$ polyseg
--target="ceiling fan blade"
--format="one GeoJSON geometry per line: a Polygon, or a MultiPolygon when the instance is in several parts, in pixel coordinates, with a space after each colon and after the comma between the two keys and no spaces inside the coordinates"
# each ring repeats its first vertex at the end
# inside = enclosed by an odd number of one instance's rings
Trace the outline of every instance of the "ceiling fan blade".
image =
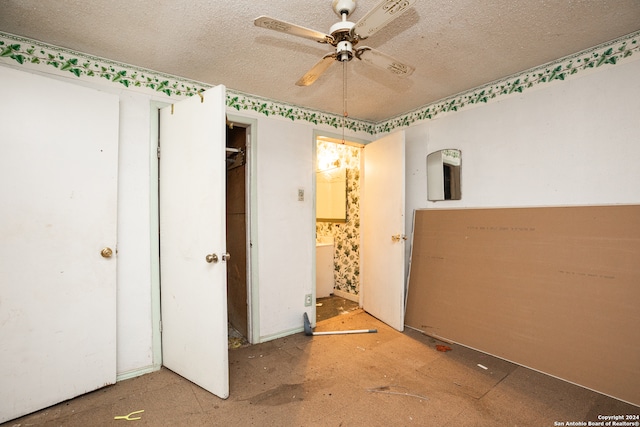
{"type": "Polygon", "coordinates": [[[417,0],[383,0],[378,4],[356,23],[351,33],[356,34],[360,39],[364,39],[370,36],[399,16],[412,6],[417,0]]]}
{"type": "Polygon", "coordinates": [[[310,29],[266,16],[260,16],[254,20],[255,26],[261,27],[313,40],[322,43],[330,43],[334,40],[332,36],[312,29],[310,29]]]}
{"type": "Polygon", "coordinates": [[[323,73],[335,62],[336,53],[331,53],[326,55],[318,62],[302,77],[296,82],[296,85],[301,86],[308,86],[314,83],[320,76],[323,73]]]}
{"type": "Polygon", "coordinates": [[[412,74],[415,68],[396,59],[379,51],[368,47],[364,46],[356,50],[355,54],[357,58],[368,64],[387,70],[399,76],[408,76],[412,74]]]}

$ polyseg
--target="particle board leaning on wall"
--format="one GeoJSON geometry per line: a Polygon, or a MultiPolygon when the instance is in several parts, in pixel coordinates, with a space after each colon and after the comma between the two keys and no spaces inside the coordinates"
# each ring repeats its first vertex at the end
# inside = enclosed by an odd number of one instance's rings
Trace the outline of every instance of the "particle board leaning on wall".
{"type": "Polygon", "coordinates": [[[406,324],[427,334],[464,345],[537,370],[636,405],[640,405],[640,205],[484,209],[429,209],[416,211],[406,315],[406,324]]]}

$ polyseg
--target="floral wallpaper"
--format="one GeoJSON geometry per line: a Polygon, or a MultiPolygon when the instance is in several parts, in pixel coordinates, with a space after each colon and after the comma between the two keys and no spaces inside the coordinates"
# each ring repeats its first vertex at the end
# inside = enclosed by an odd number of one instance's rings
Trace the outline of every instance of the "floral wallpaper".
{"type": "MultiPolygon", "coordinates": [[[[522,92],[537,85],[563,80],[577,73],[607,65],[614,65],[640,51],[640,31],[584,51],[442,100],[426,105],[415,110],[387,120],[375,123],[343,117],[339,115],[312,110],[239,92],[228,88],[226,106],[239,111],[251,111],[270,116],[277,116],[295,121],[300,120],[317,125],[326,125],[341,129],[344,120],[344,127],[348,130],[376,135],[408,127],[419,122],[432,119],[443,113],[454,112],[471,105],[488,102],[499,97],[522,92]]],[[[210,85],[77,52],[0,31],[0,61],[7,61],[27,67],[42,67],[59,74],[72,74],[79,78],[98,78],[132,89],[138,88],[159,92],[167,96],[192,96],[211,87],[210,85]]]]}
{"type": "Polygon", "coordinates": [[[318,158],[322,157],[324,152],[331,151],[337,154],[341,166],[346,168],[347,204],[347,218],[346,223],[316,222],[316,235],[318,239],[330,236],[334,237],[334,275],[335,289],[355,295],[359,295],[360,275],[360,157],[361,148],[350,146],[319,141],[317,145],[318,149],[318,158]]]}

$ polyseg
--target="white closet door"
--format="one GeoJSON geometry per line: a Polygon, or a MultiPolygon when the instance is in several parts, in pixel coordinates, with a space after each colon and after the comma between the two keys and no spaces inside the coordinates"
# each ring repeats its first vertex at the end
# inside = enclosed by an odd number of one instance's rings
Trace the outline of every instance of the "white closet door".
{"type": "Polygon", "coordinates": [[[163,365],[221,398],[228,398],[228,353],[226,247],[226,237],[225,92],[224,86],[217,86],[203,93],[162,109],[160,113],[160,224],[162,339],[163,365]]]}
{"type": "Polygon", "coordinates": [[[362,210],[363,270],[362,286],[364,310],[401,332],[404,328],[404,284],[405,280],[404,263],[405,242],[404,238],[405,192],[405,143],[404,130],[384,137],[367,145],[364,150],[364,190],[362,210]]]}
{"type": "Polygon", "coordinates": [[[116,379],[116,255],[117,181],[119,101],[116,96],[0,66],[0,79],[3,83],[0,101],[0,254],[0,423],[114,383],[116,379]]]}

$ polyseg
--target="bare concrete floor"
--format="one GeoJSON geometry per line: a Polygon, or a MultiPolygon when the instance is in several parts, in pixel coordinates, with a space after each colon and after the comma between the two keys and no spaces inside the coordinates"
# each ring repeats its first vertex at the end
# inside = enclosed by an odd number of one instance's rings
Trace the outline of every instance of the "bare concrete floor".
{"type": "Polygon", "coordinates": [[[377,334],[307,336],[303,333],[261,344],[230,350],[230,397],[226,400],[219,399],[167,369],[122,382],[7,423],[2,426],[94,426],[127,425],[134,422],[133,426],[482,426],[557,426],[561,423],[598,421],[598,415],[640,414],[639,408],[490,356],[456,345],[449,345],[451,351],[439,352],[435,345],[444,344],[414,331],[397,332],[360,310],[317,323],[316,331],[378,328],[377,334]],[[143,409],[137,421],[114,420],[115,416],[123,415],[143,409]]]}

